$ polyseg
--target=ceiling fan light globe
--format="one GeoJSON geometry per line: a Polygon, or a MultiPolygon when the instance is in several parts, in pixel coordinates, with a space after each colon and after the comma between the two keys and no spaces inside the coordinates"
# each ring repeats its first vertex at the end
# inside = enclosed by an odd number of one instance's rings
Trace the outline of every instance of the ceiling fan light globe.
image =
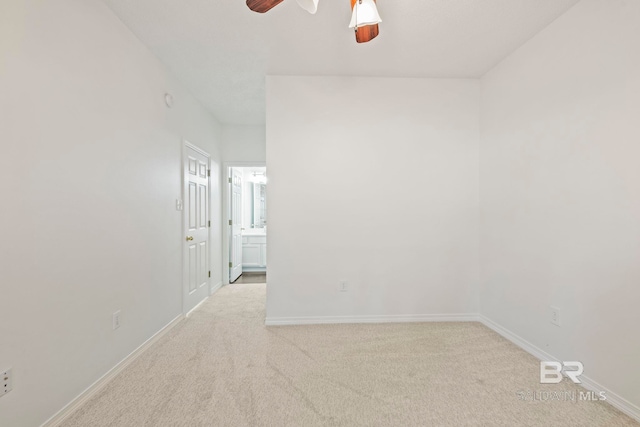
{"type": "Polygon", "coordinates": [[[353,28],[377,24],[382,22],[377,9],[375,1],[373,0],[356,0],[355,4],[353,8],[352,16],[349,28],[353,28]]]}
{"type": "Polygon", "coordinates": [[[317,12],[318,2],[320,0],[297,0],[298,5],[307,11],[312,14],[314,14],[317,12]]]}

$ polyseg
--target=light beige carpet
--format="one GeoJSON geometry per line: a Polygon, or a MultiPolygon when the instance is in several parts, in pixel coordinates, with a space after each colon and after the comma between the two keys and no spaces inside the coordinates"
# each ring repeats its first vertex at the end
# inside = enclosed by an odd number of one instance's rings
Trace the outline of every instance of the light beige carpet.
{"type": "Polygon", "coordinates": [[[599,402],[520,400],[518,392],[564,391],[585,391],[569,382],[556,385],[540,385],[538,361],[479,323],[433,323],[333,325],[264,327],[265,284],[239,284],[223,288],[124,371],[66,422],[65,426],[479,426],[636,426],[640,425],[607,404],[599,402]]]}

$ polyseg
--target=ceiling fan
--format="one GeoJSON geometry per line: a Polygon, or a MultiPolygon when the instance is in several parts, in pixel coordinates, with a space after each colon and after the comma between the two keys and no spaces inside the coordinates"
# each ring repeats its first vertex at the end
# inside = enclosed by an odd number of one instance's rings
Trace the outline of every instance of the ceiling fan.
{"type": "MultiPolygon", "coordinates": [[[[352,16],[349,28],[354,28],[357,42],[362,43],[368,42],[379,35],[379,24],[381,20],[376,7],[376,0],[351,0],[352,16]]],[[[246,0],[247,6],[253,11],[260,13],[265,13],[285,0],[246,0]]],[[[312,14],[316,13],[319,0],[297,0],[297,3],[304,9],[312,14]]]]}

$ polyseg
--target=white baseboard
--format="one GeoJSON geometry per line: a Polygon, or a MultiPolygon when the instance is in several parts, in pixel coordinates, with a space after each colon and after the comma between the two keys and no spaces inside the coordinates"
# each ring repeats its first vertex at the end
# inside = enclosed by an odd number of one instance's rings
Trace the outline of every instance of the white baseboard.
{"type": "Polygon", "coordinates": [[[627,415],[639,422],[640,422],[640,407],[630,402],[621,396],[613,392],[590,378],[583,375],[580,378],[583,387],[588,390],[598,393],[602,391],[606,393],[606,402],[607,402],[627,415]]]}
{"type": "MultiPolygon", "coordinates": [[[[604,392],[606,395],[606,401],[614,407],[629,416],[640,422],[640,407],[630,402],[621,396],[613,392],[585,375],[581,375],[580,379],[582,383],[581,386],[590,391],[597,393],[604,392]]],[[[559,362],[560,360],[522,338],[516,334],[501,326],[485,316],[479,314],[479,321],[486,326],[529,353],[541,361],[555,361],[559,362]]]]}
{"type": "Polygon", "coordinates": [[[242,272],[243,273],[266,273],[266,267],[254,267],[256,268],[248,267],[244,267],[243,265],[242,272]]]}
{"type": "Polygon", "coordinates": [[[185,315],[186,318],[190,317],[192,314],[193,313],[198,309],[209,299],[211,295],[209,295],[204,298],[198,303],[188,312],[185,315]]]}
{"type": "Polygon", "coordinates": [[[308,317],[273,317],[265,319],[265,325],[269,326],[286,325],[332,324],[367,323],[399,323],[422,322],[474,322],[478,321],[478,315],[473,313],[467,314],[438,314],[416,315],[385,315],[363,316],[330,316],[308,317]]]}
{"type": "Polygon", "coordinates": [[[222,287],[222,282],[219,282],[211,288],[210,293],[210,294],[192,308],[188,313],[186,313],[185,317],[190,317],[192,313],[196,311],[198,309],[216,292],[222,287]]]}
{"type": "Polygon", "coordinates": [[[222,281],[219,282],[211,288],[211,295],[212,295],[218,291],[222,286],[222,281]]]}
{"type": "Polygon", "coordinates": [[[542,361],[559,361],[559,360],[543,350],[527,341],[516,334],[505,328],[483,315],[479,315],[479,321],[483,324],[518,346],[538,359],[542,361]]]}
{"type": "Polygon", "coordinates": [[[179,315],[141,345],[110,370],[81,393],[57,413],[45,422],[41,427],[57,427],[75,412],[79,408],[101,390],[114,378],[123,370],[155,343],[182,320],[184,319],[184,315],[179,315]]]}

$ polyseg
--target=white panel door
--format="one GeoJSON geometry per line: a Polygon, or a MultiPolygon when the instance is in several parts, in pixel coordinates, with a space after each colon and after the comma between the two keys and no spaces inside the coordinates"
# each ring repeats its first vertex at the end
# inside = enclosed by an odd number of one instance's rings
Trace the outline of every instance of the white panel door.
{"type": "Polygon", "coordinates": [[[184,228],[183,241],[186,246],[185,254],[183,282],[184,290],[184,312],[187,313],[209,295],[209,280],[210,275],[209,264],[209,220],[209,157],[203,153],[187,145],[185,150],[184,181],[185,185],[184,196],[184,228]]]}
{"type": "Polygon", "coordinates": [[[229,270],[229,282],[232,283],[242,274],[242,180],[242,170],[237,168],[231,168],[230,199],[230,252],[229,257],[230,261],[229,270]]]}

